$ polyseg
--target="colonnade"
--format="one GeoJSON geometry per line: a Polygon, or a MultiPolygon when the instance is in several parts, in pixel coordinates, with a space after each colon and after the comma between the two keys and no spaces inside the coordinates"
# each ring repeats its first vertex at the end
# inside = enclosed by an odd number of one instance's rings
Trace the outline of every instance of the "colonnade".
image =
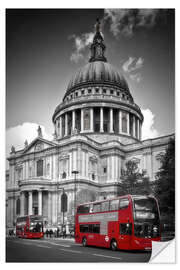
{"type": "MultiPolygon", "coordinates": [[[[32,190],[27,192],[26,193],[28,193],[28,213],[26,214],[31,215],[35,214],[33,212],[33,192],[32,190]]],[[[25,215],[25,198],[26,200],[25,196],[25,192],[21,192],[20,199],[20,215],[23,216],[25,215]]],[[[36,191],[38,192],[38,215],[42,215],[42,191],[40,190],[36,191]]]]}
{"type": "Polygon", "coordinates": [[[92,108],[85,108],[73,110],[65,113],[61,115],[56,119],[55,124],[55,128],[56,134],[58,138],[62,138],[68,135],[71,135],[75,130],[81,133],[86,132],[98,132],[102,133],[105,132],[122,134],[129,135],[140,140],[141,140],[141,122],[139,118],[133,114],[118,109],[99,107],[92,108]],[[97,119],[97,113],[94,111],[98,109],[99,111],[98,115],[99,119],[99,130],[97,131],[95,127],[96,117],[97,119]],[[88,110],[89,116],[89,126],[85,125],[85,114],[88,110]],[[108,110],[108,121],[105,118],[105,110],[108,110]],[[77,128],[77,112],[80,119],[78,118],[79,124],[77,128]],[[103,125],[108,122],[108,130],[103,125]],[[69,131],[69,116],[70,118],[70,127],[71,131],[69,131]],[[130,122],[130,117],[132,117],[132,128],[130,122]],[[117,116],[115,120],[115,111],[117,116]]]}

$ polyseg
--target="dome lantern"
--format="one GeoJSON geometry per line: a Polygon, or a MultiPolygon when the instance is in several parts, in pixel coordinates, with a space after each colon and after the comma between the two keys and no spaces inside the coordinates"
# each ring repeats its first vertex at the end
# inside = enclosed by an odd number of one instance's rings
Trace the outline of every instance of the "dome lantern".
{"type": "Polygon", "coordinates": [[[107,60],[105,56],[104,57],[104,52],[106,48],[106,47],[103,42],[104,40],[100,32],[100,22],[98,18],[95,26],[96,32],[92,43],[90,48],[91,52],[91,56],[89,60],[89,62],[100,61],[107,62],[107,60]]]}

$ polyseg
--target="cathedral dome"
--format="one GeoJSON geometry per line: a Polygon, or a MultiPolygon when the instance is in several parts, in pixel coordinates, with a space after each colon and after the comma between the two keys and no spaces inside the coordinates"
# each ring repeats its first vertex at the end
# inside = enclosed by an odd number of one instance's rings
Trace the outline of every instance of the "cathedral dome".
{"type": "Polygon", "coordinates": [[[87,64],[79,69],[76,73],[71,79],[68,85],[67,91],[68,93],[72,90],[78,87],[80,87],[89,83],[92,85],[93,84],[102,83],[116,86],[122,89],[122,90],[129,91],[128,85],[126,81],[123,76],[119,73],[117,69],[110,64],[106,62],[102,61],[95,61],[87,64]]]}
{"type": "Polygon", "coordinates": [[[135,103],[130,91],[127,83],[124,77],[119,73],[117,68],[108,63],[105,54],[106,45],[105,47],[103,36],[100,31],[100,22],[97,21],[95,34],[90,47],[90,58],[87,64],[77,70],[70,80],[62,102],[56,108],[52,118],[55,128],[55,138],[59,139],[79,133],[83,134],[84,133],[92,139],[98,140],[97,133],[100,135],[99,140],[102,141],[106,141],[115,136],[123,143],[127,143],[126,139],[131,143],[141,139],[141,127],[143,120],[143,116],[139,107],[135,103]]]}
{"type": "Polygon", "coordinates": [[[76,90],[81,89],[88,87],[105,87],[110,88],[112,87],[119,90],[123,93],[128,95],[132,99],[129,89],[128,85],[124,77],[119,73],[117,69],[107,62],[107,60],[104,54],[106,47],[104,43],[103,37],[100,31],[99,22],[96,25],[96,32],[94,37],[93,42],[90,47],[91,54],[90,56],[89,63],[79,69],[72,77],[68,85],[67,90],[64,97],[64,100],[76,90]]]}

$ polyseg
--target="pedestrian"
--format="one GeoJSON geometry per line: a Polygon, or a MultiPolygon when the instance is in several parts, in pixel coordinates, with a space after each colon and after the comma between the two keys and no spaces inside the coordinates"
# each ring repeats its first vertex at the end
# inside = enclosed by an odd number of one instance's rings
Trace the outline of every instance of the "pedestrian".
{"type": "Polygon", "coordinates": [[[66,227],[64,225],[63,230],[63,239],[66,238],[66,227]]]}
{"type": "Polygon", "coordinates": [[[45,234],[46,232],[46,236],[48,239],[49,233],[48,229],[47,228],[46,230],[45,234]]]}
{"type": "Polygon", "coordinates": [[[50,234],[50,238],[51,238],[53,234],[53,230],[51,228],[49,234],[50,234]]]}

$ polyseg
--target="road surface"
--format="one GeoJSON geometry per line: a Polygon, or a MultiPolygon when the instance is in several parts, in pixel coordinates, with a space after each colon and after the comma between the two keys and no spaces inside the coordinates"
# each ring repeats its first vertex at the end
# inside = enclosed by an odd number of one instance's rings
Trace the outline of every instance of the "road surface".
{"type": "Polygon", "coordinates": [[[112,251],[109,249],[94,247],[83,247],[82,245],[74,243],[74,239],[46,239],[48,238],[40,239],[26,239],[10,238],[6,238],[6,262],[113,262],[117,263],[126,262],[148,262],[151,256],[151,252],[136,251],[112,251]]]}

